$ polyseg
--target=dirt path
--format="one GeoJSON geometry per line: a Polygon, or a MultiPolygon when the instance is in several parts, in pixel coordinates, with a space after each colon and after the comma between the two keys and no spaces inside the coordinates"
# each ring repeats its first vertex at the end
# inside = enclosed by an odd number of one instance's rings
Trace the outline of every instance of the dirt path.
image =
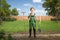
{"type": "MultiPolygon", "coordinates": [[[[36,34],[37,37],[41,36],[43,37],[54,36],[52,37],[56,36],[59,36],[60,38],[60,34],[36,34]]],[[[29,34],[12,34],[12,36],[17,36],[21,37],[25,36],[29,36],[29,34]]],[[[33,37],[33,34],[32,35],[33,37]]]]}
{"type": "Polygon", "coordinates": [[[60,34],[37,34],[35,39],[33,36],[33,34],[31,38],[27,37],[30,35],[28,34],[12,34],[12,38],[13,37],[17,40],[60,40],[60,34]]]}

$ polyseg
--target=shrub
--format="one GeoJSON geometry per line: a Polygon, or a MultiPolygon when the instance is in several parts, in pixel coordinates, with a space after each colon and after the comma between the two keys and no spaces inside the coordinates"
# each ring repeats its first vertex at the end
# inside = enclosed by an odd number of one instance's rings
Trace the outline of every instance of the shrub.
{"type": "Polygon", "coordinates": [[[3,17],[3,21],[16,21],[16,18],[5,17],[4,19],[3,17]]]}
{"type": "Polygon", "coordinates": [[[2,19],[0,17],[0,26],[2,23],[2,19]]]}
{"type": "MultiPolygon", "coordinates": [[[[50,20],[52,21],[56,21],[58,20],[55,18],[53,19],[50,20]]],[[[59,22],[60,20],[60,19],[58,19],[59,22]]]]}
{"type": "Polygon", "coordinates": [[[8,34],[8,38],[7,36],[8,40],[17,40],[10,35],[12,34],[8,34]]]}
{"type": "Polygon", "coordinates": [[[0,39],[5,39],[5,34],[4,30],[0,30],[0,39]]]}

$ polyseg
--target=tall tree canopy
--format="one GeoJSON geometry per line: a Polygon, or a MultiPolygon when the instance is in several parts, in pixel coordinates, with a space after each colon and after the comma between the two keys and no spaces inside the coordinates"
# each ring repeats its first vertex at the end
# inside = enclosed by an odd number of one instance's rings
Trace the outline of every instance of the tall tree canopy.
{"type": "Polygon", "coordinates": [[[9,10],[10,6],[6,1],[7,0],[0,0],[0,12],[1,10],[0,14],[4,13],[2,14],[5,16],[9,16],[10,14],[10,8],[9,10]]]}
{"type": "MultiPolygon", "coordinates": [[[[12,9],[12,12],[10,8],[11,6],[5,1],[7,0],[0,0],[0,24],[1,24],[3,20],[7,17],[10,18],[8,17],[12,15],[10,14],[14,15],[18,15],[18,10],[17,12],[16,8],[12,9]]],[[[8,20],[8,19],[7,18],[7,20],[8,20]]]]}
{"type": "Polygon", "coordinates": [[[58,17],[60,14],[60,0],[45,0],[45,3],[44,1],[43,6],[47,12],[47,14],[53,16],[58,17]]]}
{"type": "Polygon", "coordinates": [[[5,16],[10,16],[11,14],[16,15],[18,15],[18,10],[17,12],[16,8],[12,9],[12,14],[11,11],[10,7],[12,7],[5,1],[7,0],[0,0],[0,13],[2,17],[2,15],[5,16]]]}
{"type": "Polygon", "coordinates": [[[13,10],[12,8],[11,14],[15,16],[19,14],[16,8],[14,8],[13,10]]]}

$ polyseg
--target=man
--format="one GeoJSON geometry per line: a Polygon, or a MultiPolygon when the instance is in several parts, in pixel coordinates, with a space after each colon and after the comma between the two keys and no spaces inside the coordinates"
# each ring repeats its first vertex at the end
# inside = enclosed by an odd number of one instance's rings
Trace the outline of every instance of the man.
{"type": "Polygon", "coordinates": [[[29,37],[31,37],[31,32],[33,27],[34,35],[34,39],[36,36],[36,28],[35,30],[36,25],[35,14],[34,10],[35,12],[35,10],[32,6],[30,9],[31,12],[29,16],[28,15],[29,21],[29,35],[30,33],[29,37]]]}

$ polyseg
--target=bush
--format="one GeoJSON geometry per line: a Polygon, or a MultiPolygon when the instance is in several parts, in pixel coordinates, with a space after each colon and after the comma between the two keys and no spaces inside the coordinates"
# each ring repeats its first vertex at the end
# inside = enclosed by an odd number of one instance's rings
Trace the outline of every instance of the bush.
{"type": "Polygon", "coordinates": [[[0,30],[0,39],[5,39],[5,34],[4,30],[0,30]]]}
{"type": "Polygon", "coordinates": [[[12,34],[8,34],[8,40],[14,40],[14,38],[10,35],[12,34]]]}
{"type": "MultiPolygon", "coordinates": [[[[56,21],[58,20],[55,18],[53,19],[50,20],[52,21],[56,21]]],[[[60,19],[58,19],[59,22],[60,20],[60,19]]]]}
{"type": "Polygon", "coordinates": [[[16,18],[5,17],[4,19],[3,17],[3,21],[16,21],[16,18]]]}
{"type": "Polygon", "coordinates": [[[8,34],[8,36],[4,36],[6,35],[4,30],[0,30],[0,40],[3,40],[1,39],[6,40],[17,40],[10,35],[12,34],[8,34]]]}
{"type": "Polygon", "coordinates": [[[2,23],[2,19],[0,17],[0,26],[2,23]]]}

